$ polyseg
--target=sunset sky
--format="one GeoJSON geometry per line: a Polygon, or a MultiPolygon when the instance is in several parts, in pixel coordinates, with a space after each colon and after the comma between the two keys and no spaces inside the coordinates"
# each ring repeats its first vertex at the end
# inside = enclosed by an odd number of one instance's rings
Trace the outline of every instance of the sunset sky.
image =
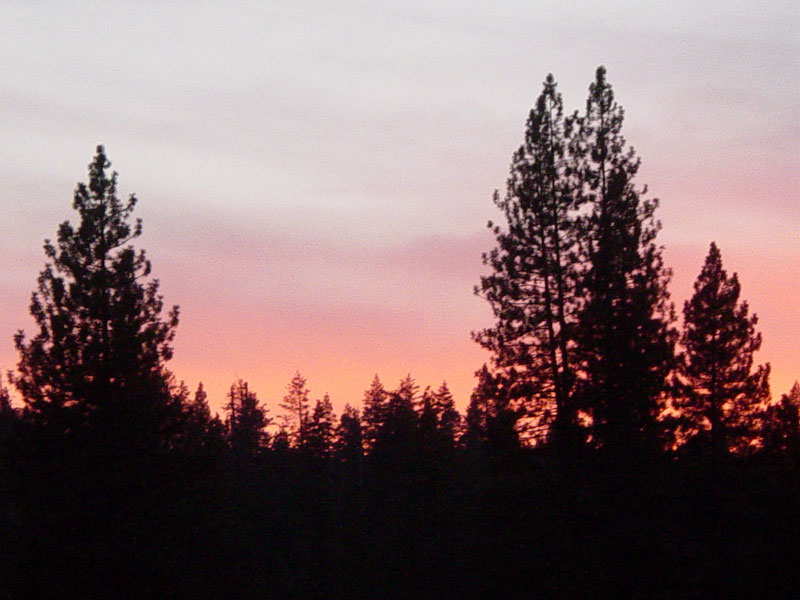
{"type": "Polygon", "coordinates": [[[555,74],[567,110],[582,109],[596,67],[602,63],[626,113],[625,135],[643,160],[638,180],[660,199],[666,262],[675,271],[671,291],[680,313],[713,239],[730,274],[735,271],[765,340],[756,361],[772,363],[772,394],[779,397],[800,375],[800,9],[797,1],[541,2],[470,2],[338,2],[4,3],[0,9],[0,205],[3,217],[0,232],[0,366],[6,371],[17,363],[11,336],[19,329],[35,333],[27,305],[44,261],[42,244],[72,212],[72,193],[99,143],[104,143],[124,195],[135,192],[145,231],[138,244],[147,250],[167,304],[182,307],[172,370],[193,389],[201,379],[218,407],[232,381],[243,377],[274,412],[295,370],[306,376],[314,399],[328,391],[338,412],[346,402],[358,404],[376,372],[390,388],[410,372],[422,387],[447,381],[463,409],[474,384],[473,374],[489,356],[470,339],[470,332],[492,323],[489,306],[471,293],[483,269],[479,256],[494,245],[485,223],[500,216],[490,200],[493,190],[504,186],[511,156],[522,140],[526,117],[548,72],[555,74]]]}

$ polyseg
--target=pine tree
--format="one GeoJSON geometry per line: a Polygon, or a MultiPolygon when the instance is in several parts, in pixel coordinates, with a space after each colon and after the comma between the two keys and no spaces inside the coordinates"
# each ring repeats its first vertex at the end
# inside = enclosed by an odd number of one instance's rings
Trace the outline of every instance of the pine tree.
{"type": "Polygon", "coordinates": [[[496,325],[473,334],[475,339],[492,353],[492,366],[496,376],[502,378],[510,402],[517,408],[522,407],[539,431],[556,434],[558,443],[576,444],[577,409],[573,400],[574,374],[572,339],[578,302],[575,292],[575,279],[578,270],[577,227],[581,196],[574,193],[569,163],[565,158],[568,140],[575,118],[563,119],[563,104],[552,75],[547,75],[542,92],[528,118],[524,143],[514,155],[504,199],[495,193],[494,202],[504,213],[507,223],[506,231],[489,221],[489,227],[497,238],[497,247],[483,256],[484,264],[491,267],[493,273],[483,277],[474,292],[490,301],[496,318],[496,325]]]}
{"type": "Polygon", "coordinates": [[[455,407],[455,402],[453,397],[446,382],[443,382],[436,392],[433,393],[432,398],[433,405],[437,416],[437,427],[443,439],[448,441],[450,445],[458,438],[461,432],[461,416],[455,407]]]}
{"type": "Polygon", "coordinates": [[[365,391],[363,402],[363,438],[366,449],[369,450],[373,447],[379,431],[385,422],[387,413],[388,394],[377,374],[374,377],[369,389],[365,391]]]}
{"type": "Polygon", "coordinates": [[[287,392],[279,406],[285,411],[285,418],[290,431],[289,432],[295,447],[301,447],[305,441],[309,416],[309,391],[306,386],[306,379],[297,371],[287,387],[287,392]]]}
{"type": "Polygon", "coordinates": [[[347,404],[342,413],[336,430],[335,445],[335,455],[340,465],[340,480],[345,502],[352,502],[357,499],[357,490],[363,489],[364,479],[364,452],[361,421],[361,417],[358,410],[347,404]]]}
{"type": "MultiPolygon", "coordinates": [[[[185,449],[191,452],[197,452],[212,449],[217,450],[224,447],[226,437],[228,437],[228,428],[216,415],[212,417],[207,396],[201,381],[190,401],[188,390],[181,394],[185,398],[183,402],[183,423],[178,441],[185,449]]],[[[227,408],[230,409],[230,403],[227,408]]]]}
{"type": "Polygon", "coordinates": [[[370,450],[372,458],[377,457],[381,460],[400,461],[408,461],[418,449],[417,439],[418,425],[418,419],[415,407],[418,401],[418,393],[419,387],[410,374],[400,381],[397,389],[388,394],[384,420],[379,429],[373,446],[370,450]]]}
{"type": "Polygon", "coordinates": [[[401,410],[405,410],[409,408],[413,409],[417,405],[419,398],[418,393],[420,388],[410,373],[401,379],[396,390],[391,395],[387,406],[390,416],[393,411],[401,410]]]}
{"type": "Polygon", "coordinates": [[[347,463],[356,463],[360,464],[363,456],[363,446],[362,437],[361,418],[357,409],[347,404],[342,413],[336,432],[336,449],[338,457],[343,461],[347,463]]]}
{"type": "Polygon", "coordinates": [[[800,460],[800,384],[796,380],[790,391],[782,395],[779,402],[768,407],[764,415],[764,424],[763,441],[765,449],[770,452],[789,454],[800,460]]]}
{"type": "Polygon", "coordinates": [[[492,377],[487,365],[484,364],[481,370],[477,372],[478,382],[470,398],[465,417],[465,430],[460,441],[462,445],[471,448],[477,447],[485,444],[488,427],[488,421],[490,417],[490,402],[494,394],[492,383],[492,377]]]}
{"type": "Polygon", "coordinates": [[[178,322],[177,306],[164,315],[158,281],[151,278],[151,265],[144,252],[133,245],[142,231],[141,220],[133,220],[136,196],[123,200],[117,196],[117,173],[113,171],[101,145],[88,167],[88,183],[79,183],[72,198],[78,221],[60,224],[55,241],[44,241],[46,260],[29,308],[38,329],[30,339],[21,331],[14,337],[19,360],[13,381],[24,403],[22,418],[26,435],[20,437],[18,473],[26,495],[19,518],[26,526],[24,550],[29,573],[50,572],[49,581],[63,582],[64,595],[109,596],[111,588],[145,586],[142,568],[154,547],[167,547],[176,534],[173,508],[190,503],[184,471],[166,456],[175,457],[185,438],[185,386],[178,386],[166,367],[178,322]]]}
{"type": "Polygon", "coordinates": [[[0,473],[5,466],[4,462],[7,449],[7,445],[11,437],[13,429],[18,419],[18,414],[16,409],[12,406],[10,394],[8,389],[3,382],[0,375],[0,473]]]}
{"type": "MultiPolygon", "coordinates": [[[[478,377],[478,383],[471,396],[465,419],[465,430],[460,441],[463,446],[472,449],[484,447],[498,453],[505,454],[518,448],[520,444],[520,437],[516,426],[520,416],[518,411],[513,409],[506,398],[506,392],[500,380],[492,375],[487,365],[483,365],[482,369],[476,373],[478,377]]],[[[542,435],[534,432],[537,438],[542,435]]]]}
{"type": "Polygon", "coordinates": [[[260,403],[255,392],[249,390],[247,382],[239,380],[231,386],[228,398],[226,426],[230,445],[234,455],[241,460],[251,460],[255,458],[263,447],[267,446],[269,441],[265,430],[270,421],[266,414],[266,410],[260,403]]]}
{"type": "Polygon", "coordinates": [[[74,194],[73,207],[79,214],[79,224],[61,223],[56,242],[45,241],[46,266],[38,278],[38,287],[32,297],[30,311],[38,326],[38,333],[29,341],[21,330],[14,338],[19,355],[18,371],[13,380],[24,401],[26,417],[58,434],[93,428],[114,444],[154,443],[168,427],[167,422],[180,412],[172,396],[173,383],[164,363],[172,357],[172,343],[178,321],[177,306],[162,317],[163,300],[158,291],[158,280],[150,279],[151,265],[143,250],[136,250],[131,242],[142,233],[141,220],[129,222],[137,200],[132,194],[126,202],[117,197],[117,172],[108,173],[110,164],[101,145],[88,168],[89,184],[79,183],[74,194]]]}
{"type": "Polygon", "coordinates": [[[438,416],[434,401],[433,394],[430,387],[426,387],[419,401],[419,405],[417,411],[418,415],[418,425],[422,447],[425,452],[430,455],[434,455],[440,445],[438,416]]]}
{"type": "Polygon", "coordinates": [[[418,422],[423,446],[432,454],[437,455],[450,450],[454,447],[460,433],[461,416],[455,408],[455,402],[445,381],[435,392],[429,387],[425,389],[419,402],[418,415],[418,422]]]}
{"type": "Polygon", "coordinates": [[[323,458],[329,455],[333,449],[333,445],[335,430],[335,417],[333,411],[332,404],[329,395],[326,393],[322,399],[317,401],[309,419],[306,435],[305,445],[312,455],[319,458],[323,458]]]}
{"type": "Polygon", "coordinates": [[[190,405],[190,409],[193,414],[197,415],[198,420],[205,422],[210,421],[211,417],[210,409],[208,403],[208,398],[202,382],[200,382],[195,392],[194,397],[190,405]]]}
{"type": "Polygon", "coordinates": [[[684,394],[678,402],[684,421],[688,423],[687,435],[701,435],[707,430],[711,447],[716,454],[723,454],[732,449],[745,449],[757,435],[757,415],[769,396],[768,378],[769,366],[762,366],[753,371],[753,354],[761,347],[761,335],[755,331],[758,316],[749,314],[748,303],[739,301],[740,285],[736,273],[729,277],[723,268],[720,251],[712,241],[706,260],[694,287],[694,296],[684,304],[684,328],[681,341],[684,350],[680,366],[680,374],[686,385],[684,394]]]}
{"type": "Polygon", "coordinates": [[[616,101],[604,67],[598,67],[594,83],[590,86],[586,109],[570,142],[570,156],[586,216],[581,221],[580,242],[584,268],[579,278],[578,295],[584,299],[580,311],[576,339],[578,381],[576,394],[582,407],[592,418],[594,444],[621,455],[653,449],[657,443],[656,418],[666,379],[673,365],[674,344],[677,335],[672,326],[674,312],[667,290],[670,273],[663,265],[661,248],[654,243],[661,225],[653,217],[659,202],[654,199],[644,199],[647,189],[637,189],[633,182],[641,163],[632,147],[628,147],[621,133],[624,111],[616,101]]]}

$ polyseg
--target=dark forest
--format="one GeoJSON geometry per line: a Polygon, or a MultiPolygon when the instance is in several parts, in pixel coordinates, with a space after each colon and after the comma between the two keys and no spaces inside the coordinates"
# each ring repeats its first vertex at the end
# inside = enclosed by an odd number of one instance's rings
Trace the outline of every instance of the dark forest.
{"type": "Polygon", "coordinates": [[[0,392],[0,598],[658,598],[797,597],[800,592],[800,384],[777,396],[769,389],[769,366],[754,363],[762,341],[736,275],[723,268],[722,250],[712,241],[680,320],[668,290],[671,274],[658,243],[657,203],[635,179],[641,161],[622,135],[624,113],[601,66],[590,86],[584,112],[565,113],[555,80],[549,75],[528,117],[522,145],[514,152],[505,191],[493,197],[503,223],[488,223],[497,244],[482,256],[485,272],[474,289],[493,309],[494,325],[472,334],[488,354],[465,414],[459,413],[446,383],[422,389],[411,375],[387,386],[376,374],[360,402],[335,416],[329,396],[311,398],[303,375],[296,373],[279,405],[270,411],[246,381],[234,381],[221,414],[213,414],[202,384],[190,391],[167,367],[179,321],[179,307],[166,307],[145,251],[134,245],[144,225],[133,216],[137,199],[117,197],[117,174],[100,145],[72,199],[77,220],[63,222],[44,247],[46,261],[30,301],[34,332],[19,332],[14,340],[19,359],[0,392]]]}

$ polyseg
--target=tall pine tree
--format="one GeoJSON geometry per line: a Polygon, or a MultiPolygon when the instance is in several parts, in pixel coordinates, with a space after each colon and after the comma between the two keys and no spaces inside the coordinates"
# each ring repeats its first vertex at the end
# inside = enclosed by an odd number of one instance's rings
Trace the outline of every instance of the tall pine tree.
{"type": "Polygon", "coordinates": [[[361,419],[358,410],[347,404],[343,411],[336,431],[335,448],[339,459],[345,462],[356,463],[360,466],[363,456],[363,443],[361,423],[361,419]]]}
{"type": "Polygon", "coordinates": [[[461,432],[461,416],[455,408],[455,402],[453,397],[446,382],[443,382],[439,388],[432,395],[432,401],[433,407],[437,416],[437,427],[442,438],[450,445],[454,444],[461,432]]]}
{"type": "Polygon", "coordinates": [[[632,147],[627,147],[621,132],[624,113],[607,81],[605,67],[597,68],[595,81],[591,84],[585,112],[569,145],[573,171],[585,208],[581,226],[580,243],[585,267],[576,290],[583,299],[577,331],[577,394],[583,409],[591,415],[593,440],[596,445],[616,454],[653,450],[657,443],[656,418],[667,375],[673,366],[674,345],[677,335],[673,327],[674,311],[667,290],[670,273],[663,265],[661,248],[654,242],[661,225],[654,218],[658,200],[644,198],[647,189],[638,189],[633,182],[641,163],[632,147]]]}
{"type": "Polygon", "coordinates": [[[306,385],[306,379],[297,371],[287,387],[287,393],[279,405],[285,412],[283,416],[289,429],[295,447],[300,447],[305,443],[309,416],[309,391],[306,385]]]}
{"type": "Polygon", "coordinates": [[[577,408],[573,400],[574,364],[572,339],[578,306],[575,277],[578,271],[577,235],[578,211],[582,197],[573,191],[575,182],[566,159],[567,143],[566,136],[574,124],[574,116],[564,120],[562,99],[552,75],[547,75],[542,92],[527,121],[524,144],[514,153],[505,196],[494,195],[495,204],[503,211],[507,224],[506,230],[490,222],[489,226],[497,239],[497,247],[483,255],[483,263],[493,269],[474,291],[489,301],[496,318],[495,326],[474,333],[474,338],[492,353],[492,365],[495,376],[502,379],[510,403],[525,409],[530,421],[543,433],[556,433],[557,441],[574,444],[578,424],[577,408]]]}
{"type": "Polygon", "coordinates": [[[102,434],[109,444],[151,444],[161,442],[179,411],[173,393],[173,382],[164,364],[172,355],[172,343],[178,321],[177,306],[162,316],[163,303],[157,279],[149,279],[152,267],[143,250],[136,250],[131,243],[142,233],[141,220],[130,221],[137,200],[132,194],[125,202],[117,197],[117,172],[108,173],[110,163],[100,145],[89,167],[89,184],[79,183],[72,203],[80,218],[77,227],[68,221],[60,224],[56,242],[45,241],[46,266],[39,276],[37,291],[33,293],[30,309],[39,329],[34,338],[27,339],[21,330],[14,339],[20,357],[14,382],[24,401],[26,417],[60,435],[90,429],[102,434]]]}
{"type": "Polygon", "coordinates": [[[163,303],[146,254],[132,245],[143,229],[140,221],[131,219],[137,198],[120,199],[117,195],[117,174],[113,171],[101,145],[89,166],[89,182],[78,184],[72,201],[79,221],[61,223],[55,242],[45,241],[46,262],[29,308],[39,330],[29,339],[20,331],[15,339],[19,360],[14,382],[24,402],[23,417],[26,436],[20,436],[19,475],[25,491],[24,503],[19,506],[19,521],[25,534],[19,552],[25,559],[25,584],[36,590],[57,585],[65,596],[107,597],[125,589],[130,596],[157,595],[165,582],[153,576],[152,548],[168,548],[174,539],[189,539],[190,533],[174,520],[174,506],[190,506],[195,498],[186,485],[188,471],[177,466],[200,463],[167,460],[188,442],[187,416],[183,408],[189,394],[185,386],[176,386],[165,365],[172,355],[172,343],[178,321],[177,307],[163,315],[163,303]]]}
{"type": "Polygon", "coordinates": [[[333,451],[336,423],[331,401],[327,392],[321,400],[317,400],[309,419],[306,434],[305,446],[312,455],[319,458],[325,458],[333,451]]]}
{"type": "Polygon", "coordinates": [[[732,449],[745,449],[757,438],[758,416],[769,397],[768,375],[769,365],[759,367],[753,372],[753,354],[761,347],[761,335],[755,331],[758,316],[749,314],[748,303],[739,301],[740,285],[736,273],[729,277],[723,268],[720,251],[712,241],[703,267],[694,286],[694,296],[684,304],[684,328],[681,340],[684,351],[680,365],[680,373],[685,384],[684,392],[678,404],[687,425],[687,436],[707,436],[710,446],[715,454],[723,454],[732,449]]]}
{"type": "Polygon", "coordinates": [[[247,382],[240,379],[232,385],[228,396],[229,400],[226,410],[227,414],[226,425],[229,442],[234,455],[239,460],[252,461],[269,442],[266,429],[271,421],[267,416],[267,410],[258,401],[256,393],[250,390],[247,382]]]}
{"type": "Polygon", "coordinates": [[[363,420],[363,439],[366,449],[370,450],[374,445],[379,432],[386,420],[388,411],[389,395],[376,373],[370,386],[364,393],[362,418],[363,420]]]}

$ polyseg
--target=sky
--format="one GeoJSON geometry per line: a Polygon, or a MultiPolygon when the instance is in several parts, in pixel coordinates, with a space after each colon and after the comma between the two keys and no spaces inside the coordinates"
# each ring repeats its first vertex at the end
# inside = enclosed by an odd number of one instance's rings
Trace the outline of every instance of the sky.
{"type": "Polygon", "coordinates": [[[471,340],[471,332],[492,324],[490,306],[471,291],[485,270],[479,257],[494,244],[485,222],[501,217],[491,200],[494,189],[503,190],[512,153],[522,141],[526,117],[548,73],[554,73],[568,111],[582,109],[597,65],[603,64],[627,119],[622,131],[643,161],[636,181],[660,199],[661,243],[674,276],[669,288],[680,314],[713,239],[721,249],[724,268],[737,274],[764,341],[755,361],[771,363],[773,396],[785,393],[800,373],[800,5],[792,1],[656,2],[506,1],[294,2],[6,2],[0,5],[0,256],[0,369],[13,369],[17,359],[12,339],[16,330],[35,331],[27,306],[45,260],[42,245],[72,213],[72,193],[99,143],[105,144],[123,195],[135,192],[145,231],[137,243],[148,252],[167,305],[180,305],[181,319],[170,369],[193,390],[201,380],[218,408],[233,380],[244,378],[274,412],[296,370],[305,376],[313,399],[328,391],[338,412],[347,403],[358,405],[375,373],[390,388],[409,372],[423,388],[447,382],[463,410],[474,385],[474,373],[490,356],[471,340]]]}

